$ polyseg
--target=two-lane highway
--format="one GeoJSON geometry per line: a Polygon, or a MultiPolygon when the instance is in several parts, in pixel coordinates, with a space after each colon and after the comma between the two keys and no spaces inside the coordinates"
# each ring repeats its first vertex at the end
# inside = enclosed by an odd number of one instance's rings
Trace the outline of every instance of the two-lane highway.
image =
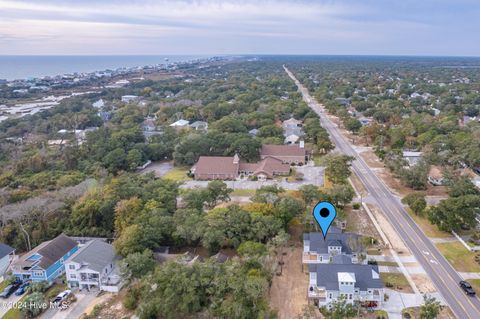
{"type": "Polygon", "coordinates": [[[405,244],[423,267],[458,319],[480,319],[480,300],[476,297],[468,297],[459,286],[459,281],[463,279],[459,275],[427,237],[405,210],[399,199],[395,197],[381,179],[377,177],[366,163],[340,133],[336,125],[330,121],[324,112],[323,107],[312,98],[307,90],[285,66],[284,68],[288,75],[294,80],[306,103],[319,115],[321,124],[328,132],[332,140],[340,151],[355,158],[352,164],[352,170],[359,178],[389,221],[393,228],[403,240],[405,244]]]}

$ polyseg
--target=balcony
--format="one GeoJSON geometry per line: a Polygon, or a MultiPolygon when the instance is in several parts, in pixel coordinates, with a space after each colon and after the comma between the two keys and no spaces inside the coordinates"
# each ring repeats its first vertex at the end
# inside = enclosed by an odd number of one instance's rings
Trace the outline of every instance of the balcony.
{"type": "Polygon", "coordinates": [[[99,277],[98,274],[82,273],[80,275],[80,281],[85,282],[97,282],[99,281],[99,277]]]}
{"type": "Polygon", "coordinates": [[[308,297],[311,298],[317,299],[321,302],[327,301],[326,300],[327,293],[326,290],[324,288],[314,287],[310,287],[308,291],[308,297]]]}
{"type": "Polygon", "coordinates": [[[302,261],[307,264],[310,263],[318,263],[319,261],[319,256],[316,254],[311,253],[307,252],[304,252],[303,255],[302,261]]]}

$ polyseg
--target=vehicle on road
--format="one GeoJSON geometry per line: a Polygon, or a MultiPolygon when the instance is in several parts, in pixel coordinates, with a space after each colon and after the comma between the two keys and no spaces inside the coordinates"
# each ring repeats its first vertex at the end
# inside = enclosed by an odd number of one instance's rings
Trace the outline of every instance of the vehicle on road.
{"type": "Polygon", "coordinates": [[[467,295],[474,296],[476,293],[472,286],[468,282],[464,281],[460,281],[460,286],[464,291],[467,295]]]}
{"type": "Polygon", "coordinates": [[[9,297],[18,289],[21,284],[20,280],[15,282],[7,286],[0,295],[0,298],[4,298],[5,299],[9,297]]]}
{"type": "Polygon", "coordinates": [[[72,290],[65,290],[57,295],[52,301],[53,304],[58,304],[64,300],[70,295],[71,291],[72,290]]]}
{"type": "Polygon", "coordinates": [[[26,282],[28,283],[23,283],[18,289],[15,293],[16,296],[19,296],[24,294],[27,290],[30,285],[30,283],[26,282]]]}

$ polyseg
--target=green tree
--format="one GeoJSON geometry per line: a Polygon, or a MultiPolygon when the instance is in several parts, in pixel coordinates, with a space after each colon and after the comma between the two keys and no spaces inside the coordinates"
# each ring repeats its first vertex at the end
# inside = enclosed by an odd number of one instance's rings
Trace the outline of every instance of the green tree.
{"type": "Polygon", "coordinates": [[[345,299],[343,298],[339,300],[332,303],[332,306],[330,310],[323,308],[321,310],[322,314],[328,319],[342,319],[353,318],[357,313],[357,312],[352,304],[347,303],[345,299]]]}
{"type": "Polygon", "coordinates": [[[335,184],[341,184],[345,183],[347,179],[351,174],[350,168],[351,162],[354,158],[350,156],[344,155],[335,154],[325,155],[324,160],[326,165],[325,172],[326,176],[335,184]]]}
{"type": "Polygon", "coordinates": [[[432,207],[428,210],[428,216],[430,221],[438,226],[440,230],[449,231],[459,231],[463,226],[474,227],[477,223],[475,217],[478,212],[478,208],[480,205],[480,196],[474,195],[464,195],[466,196],[455,197],[451,197],[440,202],[438,206],[432,207]]]}
{"type": "Polygon", "coordinates": [[[339,207],[343,207],[352,201],[353,197],[354,197],[355,193],[352,187],[348,184],[343,184],[339,185],[335,185],[331,188],[327,190],[329,196],[333,204],[339,207]]]}
{"type": "Polygon", "coordinates": [[[358,133],[358,132],[362,126],[361,122],[358,119],[350,117],[350,118],[345,121],[345,128],[350,131],[354,133],[358,133]]]}
{"type": "Polygon", "coordinates": [[[423,297],[424,298],[424,302],[422,306],[421,305],[420,319],[436,319],[439,314],[441,310],[441,306],[439,301],[437,301],[434,297],[430,297],[425,294],[423,297]]]}
{"type": "Polygon", "coordinates": [[[464,176],[456,178],[449,180],[448,184],[449,190],[449,196],[453,197],[457,197],[467,195],[480,195],[480,191],[473,183],[468,177],[464,176]]]}
{"type": "Polygon", "coordinates": [[[240,256],[245,257],[256,257],[265,255],[267,252],[266,246],[264,244],[252,241],[246,241],[242,243],[241,243],[238,248],[237,250],[240,256]]]}
{"type": "Polygon", "coordinates": [[[116,173],[121,170],[124,170],[128,168],[127,160],[125,151],[121,148],[117,148],[107,154],[104,158],[103,161],[104,166],[112,173],[116,173]]]}
{"type": "Polygon", "coordinates": [[[117,203],[115,207],[115,231],[117,235],[121,233],[125,228],[133,224],[139,217],[141,213],[143,206],[142,200],[137,197],[133,197],[126,200],[122,200],[117,203]]]}
{"type": "Polygon", "coordinates": [[[407,195],[402,199],[402,203],[408,205],[413,212],[418,215],[422,215],[427,205],[425,198],[425,193],[419,192],[415,192],[417,193],[411,193],[407,195]]]}
{"type": "Polygon", "coordinates": [[[24,316],[28,318],[32,318],[37,316],[45,309],[44,305],[47,303],[43,294],[39,292],[34,292],[27,296],[26,296],[24,301],[23,302],[26,306],[21,308],[21,311],[24,316]]]}
{"type": "Polygon", "coordinates": [[[120,266],[121,273],[123,278],[127,279],[140,278],[146,275],[153,270],[156,264],[153,254],[151,250],[146,249],[142,253],[138,252],[130,254],[125,258],[121,261],[120,266]]]}
{"type": "Polygon", "coordinates": [[[229,193],[230,194],[234,190],[226,186],[228,185],[224,182],[219,180],[213,180],[215,181],[210,181],[207,186],[208,196],[207,203],[210,208],[212,208],[216,206],[218,202],[226,202],[230,201],[229,193]]]}
{"type": "Polygon", "coordinates": [[[299,188],[299,190],[302,196],[302,198],[306,204],[310,205],[320,200],[320,198],[322,194],[318,187],[314,185],[310,184],[306,185],[304,185],[299,188]]]}
{"type": "Polygon", "coordinates": [[[131,170],[135,170],[136,168],[142,164],[143,155],[142,154],[139,150],[135,149],[131,149],[127,154],[126,159],[127,164],[129,169],[131,170]]]}
{"type": "Polygon", "coordinates": [[[118,254],[125,257],[131,254],[136,253],[142,252],[148,247],[144,233],[144,230],[137,224],[133,224],[125,228],[120,235],[114,242],[114,246],[118,254]]]}

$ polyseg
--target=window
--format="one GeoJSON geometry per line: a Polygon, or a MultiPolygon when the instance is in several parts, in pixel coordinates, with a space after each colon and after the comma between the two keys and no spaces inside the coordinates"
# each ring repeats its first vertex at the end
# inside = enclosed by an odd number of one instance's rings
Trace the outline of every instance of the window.
{"type": "Polygon", "coordinates": [[[75,269],[75,265],[69,265],[69,269],[75,270],[73,269],[75,269]]]}
{"type": "Polygon", "coordinates": [[[76,275],[75,274],[71,274],[70,277],[70,278],[75,279],[76,279],[76,275]]]}
{"type": "Polygon", "coordinates": [[[35,271],[34,270],[33,275],[37,277],[42,277],[43,275],[43,271],[35,271]]]}
{"type": "Polygon", "coordinates": [[[352,297],[352,294],[349,294],[349,298],[351,301],[352,297]]]}

